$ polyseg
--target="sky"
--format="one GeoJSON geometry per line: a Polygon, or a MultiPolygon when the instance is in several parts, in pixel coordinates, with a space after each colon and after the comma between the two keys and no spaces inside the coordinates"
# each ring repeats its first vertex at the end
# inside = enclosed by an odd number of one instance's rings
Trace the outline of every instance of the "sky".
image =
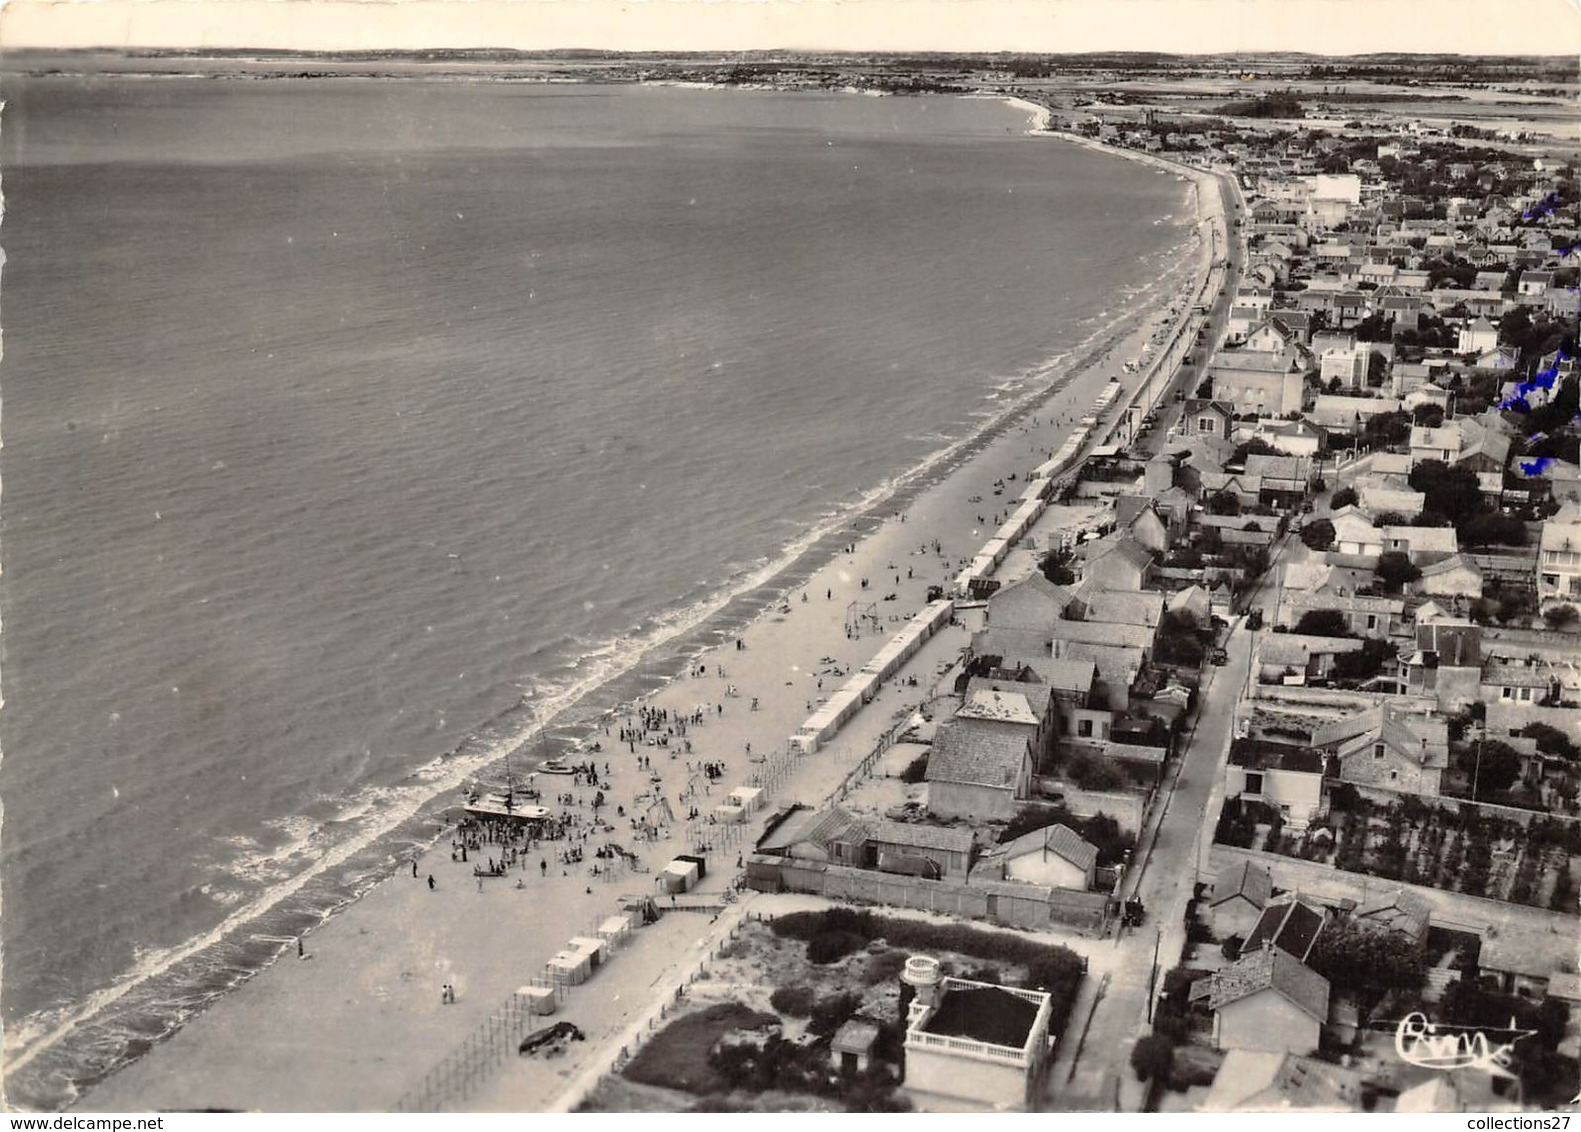
{"type": "Polygon", "coordinates": [[[47,46],[296,48],[317,50],[506,47],[536,50],[564,49],[733,51],[775,49],[1077,52],[1123,50],[1188,53],[1295,50],[1334,55],[1380,51],[1581,55],[1581,0],[8,0],[0,10],[0,49],[47,46]]]}

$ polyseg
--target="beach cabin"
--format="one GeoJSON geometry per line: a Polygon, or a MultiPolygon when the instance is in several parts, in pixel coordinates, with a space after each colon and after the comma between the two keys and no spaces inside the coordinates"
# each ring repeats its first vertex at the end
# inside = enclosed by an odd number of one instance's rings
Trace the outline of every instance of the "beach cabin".
{"type": "Polygon", "coordinates": [[[520,987],[515,993],[530,1014],[537,1016],[554,1014],[557,1009],[558,1001],[554,987],[529,985],[520,987]]]}
{"type": "Polygon", "coordinates": [[[739,807],[747,814],[753,813],[760,809],[764,802],[764,794],[763,789],[751,787],[739,787],[731,791],[729,797],[732,804],[739,807]]]}
{"type": "Polygon", "coordinates": [[[632,913],[618,913],[604,919],[598,927],[597,934],[609,950],[619,945],[630,933],[636,925],[632,913]]]}
{"type": "Polygon", "coordinates": [[[573,986],[585,982],[591,970],[590,957],[583,952],[565,949],[552,956],[546,964],[546,974],[556,985],[573,986]]]}
{"type": "Polygon", "coordinates": [[[662,891],[671,895],[688,891],[694,887],[700,878],[700,869],[696,862],[678,858],[668,863],[655,879],[657,885],[662,891]]]}
{"type": "Polygon", "coordinates": [[[569,942],[568,949],[587,956],[590,973],[596,971],[607,962],[608,956],[607,944],[601,938],[580,936],[572,938],[569,942]]]}

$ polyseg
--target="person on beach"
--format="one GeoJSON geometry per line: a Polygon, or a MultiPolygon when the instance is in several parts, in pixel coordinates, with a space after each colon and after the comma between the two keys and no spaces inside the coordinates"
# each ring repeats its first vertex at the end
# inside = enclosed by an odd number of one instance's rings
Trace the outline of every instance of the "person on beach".
{"type": "Polygon", "coordinates": [[[411,863],[412,871],[412,875],[414,879],[418,876],[418,866],[416,858],[413,858],[411,863]]]}
{"type": "Polygon", "coordinates": [[[427,883],[428,887],[432,892],[436,887],[436,883],[432,874],[427,875],[427,883]]]}

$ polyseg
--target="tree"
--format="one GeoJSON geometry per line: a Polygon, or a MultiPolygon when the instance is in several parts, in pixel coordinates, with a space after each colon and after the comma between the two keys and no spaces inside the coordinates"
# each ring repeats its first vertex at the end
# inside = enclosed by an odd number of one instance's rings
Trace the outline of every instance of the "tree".
{"type": "Polygon", "coordinates": [[[1482,499],[1479,481],[1475,473],[1465,467],[1452,467],[1439,460],[1419,461],[1409,474],[1410,487],[1424,494],[1424,510],[1435,512],[1444,516],[1456,527],[1487,510],[1487,505],[1482,499]]]}
{"type": "Polygon", "coordinates": [[[1470,763],[1469,769],[1473,780],[1475,795],[1479,797],[1486,792],[1498,793],[1509,789],[1519,778],[1521,766],[1520,754],[1507,744],[1496,740],[1482,742],[1468,753],[1462,764],[1470,763]]]}
{"type": "Polygon", "coordinates": [[[1377,414],[1369,418],[1363,426],[1363,433],[1366,443],[1373,448],[1384,448],[1405,443],[1409,438],[1412,421],[1411,415],[1402,410],[1377,414]]]}
{"type": "Polygon", "coordinates": [[[1393,320],[1380,313],[1371,315],[1357,323],[1354,329],[1358,342],[1389,342],[1393,320]]]}
{"type": "Polygon", "coordinates": [[[1052,550],[1042,559],[1041,566],[1042,572],[1047,580],[1057,585],[1072,585],[1076,579],[1074,572],[1068,567],[1073,555],[1070,551],[1052,550]]]}
{"type": "Polygon", "coordinates": [[[1386,665],[1397,656],[1397,647],[1391,643],[1377,637],[1365,637],[1361,650],[1340,654],[1335,657],[1332,673],[1335,678],[1350,681],[1368,680],[1380,674],[1386,665]]]}
{"type": "Polygon", "coordinates": [[[1172,1069],[1174,1044],[1169,1038],[1161,1034],[1153,1033],[1145,1036],[1138,1040],[1131,1053],[1130,1062],[1140,1081],[1165,1080],[1172,1069]]]}
{"type": "Polygon", "coordinates": [[[1078,751],[1067,759],[1064,769],[1065,775],[1081,789],[1097,791],[1113,790],[1125,785],[1127,781],[1125,774],[1107,760],[1078,751]]]}
{"type": "Polygon", "coordinates": [[[1540,752],[1573,761],[1581,756],[1575,745],[1563,731],[1546,723],[1537,722],[1527,724],[1522,731],[1523,736],[1534,741],[1540,752]]]}
{"type": "Polygon", "coordinates": [[[1518,518],[1494,512],[1488,512],[1469,519],[1459,527],[1460,540],[1467,545],[1497,545],[1519,547],[1526,545],[1527,535],[1525,524],[1518,518]]]}
{"type": "Polygon", "coordinates": [[[1300,634],[1327,637],[1350,637],[1354,635],[1346,618],[1342,612],[1331,609],[1307,610],[1297,622],[1293,632],[1300,634]]]}
{"type": "Polygon", "coordinates": [[[1398,591],[1403,585],[1418,580],[1421,576],[1421,570],[1411,562],[1407,554],[1397,551],[1387,551],[1381,555],[1375,572],[1378,579],[1390,592],[1398,591]]]}
{"type": "Polygon", "coordinates": [[[1222,516],[1237,516],[1240,511],[1240,502],[1238,497],[1233,493],[1221,490],[1208,497],[1204,504],[1204,509],[1210,514],[1222,516]]]}
{"type": "Polygon", "coordinates": [[[1280,455],[1279,450],[1261,438],[1255,437],[1241,444],[1236,448],[1227,463],[1244,465],[1246,458],[1250,455],[1280,455]]]}
{"type": "Polygon", "coordinates": [[[1301,541],[1310,549],[1317,551],[1325,551],[1333,544],[1335,536],[1335,529],[1333,523],[1326,519],[1320,519],[1305,524],[1300,533],[1301,541]]]}
{"type": "Polygon", "coordinates": [[[1391,989],[1407,993],[1419,989],[1425,980],[1426,964],[1422,948],[1407,937],[1397,932],[1345,922],[1327,923],[1318,935],[1307,961],[1308,965],[1328,979],[1334,990],[1359,997],[1368,1011],[1391,989]]]}
{"type": "Polygon", "coordinates": [[[1521,346],[1529,336],[1533,325],[1530,314],[1524,306],[1516,306],[1501,317],[1498,326],[1498,340],[1501,344],[1521,346]]]}
{"type": "Polygon", "coordinates": [[[1425,403],[1417,406],[1413,412],[1413,420],[1416,425],[1431,428],[1439,427],[1444,419],[1444,411],[1441,406],[1431,403],[1425,403]]]}
{"type": "Polygon", "coordinates": [[[1560,604],[1551,607],[1543,612],[1543,617],[1550,629],[1557,631],[1565,629],[1573,625],[1578,620],[1578,613],[1575,607],[1568,604],[1560,604]]]}
{"type": "Polygon", "coordinates": [[[1345,487],[1336,491],[1331,498],[1330,503],[1331,510],[1338,510],[1347,506],[1353,506],[1358,503],[1359,498],[1355,489],[1351,487],[1345,487]]]}
{"type": "Polygon", "coordinates": [[[1576,892],[1567,864],[1560,867],[1549,902],[1549,907],[1551,911],[1570,913],[1575,912],[1576,892]]]}

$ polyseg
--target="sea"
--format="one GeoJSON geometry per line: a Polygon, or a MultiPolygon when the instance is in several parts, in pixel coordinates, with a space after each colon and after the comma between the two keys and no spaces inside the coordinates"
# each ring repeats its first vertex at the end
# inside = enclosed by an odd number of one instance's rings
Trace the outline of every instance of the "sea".
{"type": "Polygon", "coordinates": [[[989,99],[411,79],[138,78],[0,76],[3,278],[0,709],[0,991],[10,1104],[57,1109],[273,958],[435,835],[440,807],[494,759],[553,755],[765,608],[1137,309],[1189,244],[1186,186],[1174,177],[1030,132],[1027,110],[989,99]]]}

